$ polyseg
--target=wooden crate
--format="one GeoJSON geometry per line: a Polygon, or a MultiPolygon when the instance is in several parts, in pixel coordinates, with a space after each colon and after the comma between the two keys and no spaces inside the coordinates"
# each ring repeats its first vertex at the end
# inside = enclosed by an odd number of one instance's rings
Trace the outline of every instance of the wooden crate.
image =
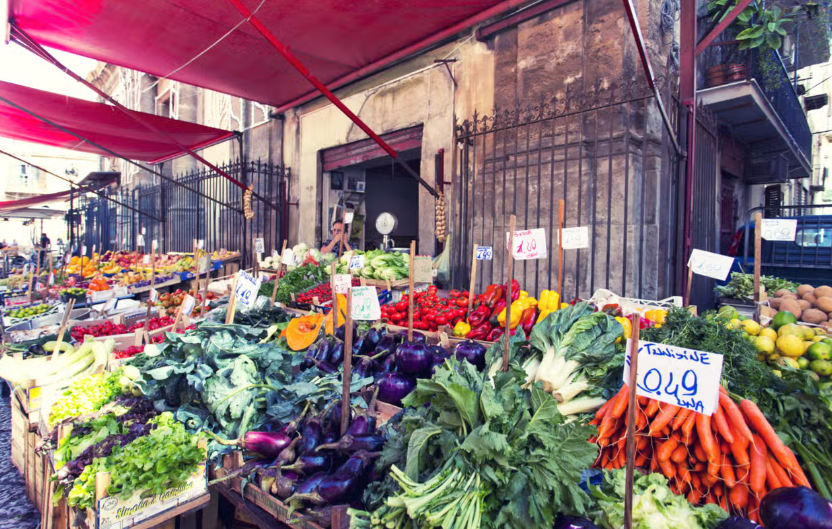
{"type": "Polygon", "coordinates": [[[26,457],[26,447],[29,424],[28,416],[24,412],[17,395],[13,393],[11,399],[11,437],[10,441],[11,447],[11,460],[13,465],[25,479],[26,457]]]}

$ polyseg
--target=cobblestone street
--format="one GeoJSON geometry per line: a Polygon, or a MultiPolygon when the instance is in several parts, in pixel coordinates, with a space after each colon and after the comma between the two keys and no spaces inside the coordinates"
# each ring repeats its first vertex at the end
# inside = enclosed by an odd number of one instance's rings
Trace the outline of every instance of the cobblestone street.
{"type": "Polygon", "coordinates": [[[0,448],[0,490],[0,529],[34,529],[38,527],[40,522],[40,514],[26,497],[24,481],[11,462],[10,438],[11,430],[11,411],[9,397],[4,397],[0,403],[0,448]]]}

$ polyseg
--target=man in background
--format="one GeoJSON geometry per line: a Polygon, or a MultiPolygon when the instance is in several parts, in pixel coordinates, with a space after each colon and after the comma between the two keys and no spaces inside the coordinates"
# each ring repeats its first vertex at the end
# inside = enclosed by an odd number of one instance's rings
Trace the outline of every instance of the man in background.
{"type": "Polygon", "coordinates": [[[344,224],[340,221],[336,221],[331,227],[332,238],[324,243],[324,245],[321,249],[321,254],[332,253],[336,253],[339,246],[340,241],[343,241],[343,251],[351,251],[352,249],[349,243],[349,238],[344,229],[344,224]]]}

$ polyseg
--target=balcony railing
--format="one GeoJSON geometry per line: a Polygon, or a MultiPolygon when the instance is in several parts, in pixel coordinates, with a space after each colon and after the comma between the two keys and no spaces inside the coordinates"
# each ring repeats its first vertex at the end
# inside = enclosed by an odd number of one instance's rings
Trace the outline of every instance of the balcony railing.
{"type": "Polygon", "coordinates": [[[735,82],[755,80],[765,97],[779,117],[794,142],[807,160],[811,160],[812,134],[799,97],[796,92],[790,76],[783,63],[779,53],[768,48],[764,49],[740,50],[735,40],[711,45],[700,57],[701,87],[710,88],[735,82]]]}

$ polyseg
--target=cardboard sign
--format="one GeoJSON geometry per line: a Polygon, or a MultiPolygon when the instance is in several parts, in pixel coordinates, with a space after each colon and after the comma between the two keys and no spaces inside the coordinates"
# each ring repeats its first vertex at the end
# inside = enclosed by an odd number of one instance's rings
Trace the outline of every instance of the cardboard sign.
{"type": "Polygon", "coordinates": [[[692,268],[692,272],[696,274],[724,281],[728,276],[734,262],[734,258],[700,250],[694,248],[688,262],[688,267],[692,268]]]}
{"type": "Polygon", "coordinates": [[[334,283],[334,289],[336,294],[342,294],[346,295],[352,285],[352,276],[349,274],[336,274],[333,281],[334,283]]]}
{"type": "Polygon", "coordinates": [[[365,267],[365,255],[356,255],[351,257],[350,261],[349,270],[359,270],[365,267]]]}
{"type": "Polygon", "coordinates": [[[264,239],[262,238],[256,238],[255,241],[255,253],[260,254],[265,253],[265,248],[264,239]]]}
{"type": "Polygon", "coordinates": [[[476,259],[479,260],[493,260],[493,248],[490,246],[477,246],[476,259]]]}
{"type": "Polygon", "coordinates": [[[153,303],[159,302],[158,301],[159,297],[159,293],[158,292],[155,288],[151,288],[149,296],[149,300],[153,303]]]}
{"type": "MultiPolygon", "coordinates": [[[[715,353],[705,352],[643,341],[639,341],[637,384],[637,395],[655,399],[660,401],[696,411],[711,416],[716,410],[719,394],[719,386],[723,364],[723,355],[715,353]]],[[[624,372],[624,381],[628,384],[630,367],[630,348],[628,343],[624,372]]]]}
{"type": "Polygon", "coordinates": [[[354,216],[354,212],[352,211],[346,211],[345,213],[344,220],[345,224],[350,224],[353,222],[354,216]]]}
{"type": "Polygon", "coordinates": [[[255,278],[241,269],[237,282],[237,286],[234,294],[238,302],[247,308],[251,308],[256,300],[260,286],[260,278],[255,278]]]}
{"type": "Polygon", "coordinates": [[[790,242],[795,241],[797,225],[797,219],[762,219],[761,230],[761,235],[763,239],[770,241],[785,241],[790,242]]]}
{"type": "Polygon", "coordinates": [[[181,308],[180,312],[184,315],[190,317],[194,309],[196,300],[190,295],[186,295],[182,301],[181,308]]]}
{"type": "Polygon", "coordinates": [[[296,262],[295,255],[291,249],[286,249],[283,254],[281,259],[281,263],[288,266],[293,266],[296,262]]]}
{"type": "Polygon", "coordinates": [[[433,273],[432,258],[429,256],[414,256],[413,265],[413,274],[414,282],[423,283],[429,283],[433,281],[433,273]]]}
{"type": "MultiPolygon", "coordinates": [[[[546,259],[547,253],[545,231],[542,227],[536,229],[515,231],[514,236],[512,254],[515,260],[546,259]]],[[[507,242],[510,234],[506,233],[507,242]]]]}
{"type": "Polygon", "coordinates": [[[352,292],[352,306],[351,315],[354,320],[369,320],[374,321],[380,319],[381,315],[380,306],[377,292],[375,287],[353,287],[352,292]]]}
{"type": "Polygon", "coordinates": [[[588,227],[582,226],[583,227],[565,228],[562,231],[563,236],[562,247],[565,249],[585,249],[589,248],[589,238],[588,227]]]}

